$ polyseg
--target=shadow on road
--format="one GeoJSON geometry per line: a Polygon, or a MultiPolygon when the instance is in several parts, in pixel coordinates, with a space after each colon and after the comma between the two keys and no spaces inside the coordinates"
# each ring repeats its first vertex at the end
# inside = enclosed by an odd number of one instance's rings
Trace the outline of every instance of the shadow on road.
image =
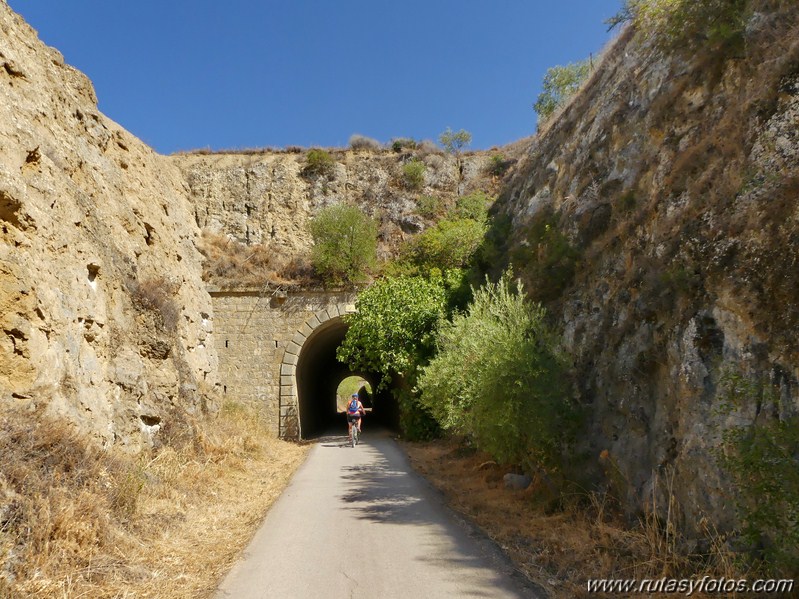
{"type": "Polygon", "coordinates": [[[535,597],[545,596],[540,588],[534,590],[525,577],[509,565],[508,559],[496,545],[481,532],[445,508],[441,496],[420,477],[413,472],[404,454],[389,436],[377,434],[374,438],[366,438],[364,445],[355,447],[351,464],[342,466],[340,475],[345,484],[345,492],[341,497],[346,509],[352,511],[359,519],[380,524],[419,526],[425,530],[419,538],[423,556],[418,559],[440,571],[440,577],[458,580],[469,572],[484,571],[488,562],[492,564],[491,571],[503,570],[506,577],[488,574],[492,583],[488,587],[477,584],[471,586],[467,596],[495,596],[498,589],[504,590],[502,596],[535,597]],[[522,593],[517,592],[520,587],[526,590],[522,593]]]}

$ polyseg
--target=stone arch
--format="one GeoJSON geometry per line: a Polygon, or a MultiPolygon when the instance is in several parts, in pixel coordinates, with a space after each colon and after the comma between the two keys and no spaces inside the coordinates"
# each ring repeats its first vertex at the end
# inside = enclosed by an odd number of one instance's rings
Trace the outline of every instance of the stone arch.
{"type": "Polygon", "coordinates": [[[355,311],[355,305],[339,303],[331,306],[324,310],[318,311],[299,328],[286,347],[280,367],[279,418],[279,437],[283,439],[298,440],[302,438],[297,372],[300,356],[308,340],[326,328],[341,322],[343,316],[355,311]]]}

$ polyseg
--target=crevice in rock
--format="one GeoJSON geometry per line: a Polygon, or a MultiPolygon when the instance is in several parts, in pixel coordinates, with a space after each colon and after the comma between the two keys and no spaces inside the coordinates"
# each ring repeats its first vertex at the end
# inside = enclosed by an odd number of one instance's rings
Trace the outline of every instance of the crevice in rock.
{"type": "Polygon", "coordinates": [[[155,229],[154,227],[145,222],[144,224],[145,230],[145,241],[148,246],[152,246],[154,243],[154,237],[153,233],[155,229]]]}
{"type": "Polygon", "coordinates": [[[18,78],[27,79],[26,75],[11,61],[5,61],[2,66],[5,71],[10,77],[14,78],[18,78]]]}
{"type": "Polygon", "coordinates": [[[18,216],[18,212],[21,207],[21,203],[7,193],[0,190],[0,221],[4,221],[20,229],[20,221],[18,216]]]}
{"type": "Polygon", "coordinates": [[[150,427],[158,425],[161,423],[161,418],[156,416],[148,415],[140,415],[140,419],[144,425],[150,427]]]}
{"type": "Polygon", "coordinates": [[[18,329],[14,328],[15,329],[4,330],[4,332],[11,340],[13,347],[13,353],[26,358],[26,353],[24,345],[27,340],[26,335],[18,329]]]}

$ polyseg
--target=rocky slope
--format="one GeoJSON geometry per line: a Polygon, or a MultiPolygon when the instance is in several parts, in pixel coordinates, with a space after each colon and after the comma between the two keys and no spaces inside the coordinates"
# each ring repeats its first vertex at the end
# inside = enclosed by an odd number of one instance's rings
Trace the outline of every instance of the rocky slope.
{"type": "Polygon", "coordinates": [[[268,244],[277,252],[288,256],[306,253],[311,244],[309,221],[321,208],[338,203],[351,203],[359,206],[380,224],[381,253],[389,256],[407,235],[419,232],[429,224],[419,213],[418,198],[427,194],[441,200],[442,210],[453,205],[457,195],[477,190],[492,191],[499,183],[487,171],[496,152],[469,153],[459,159],[440,150],[422,147],[417,149],[389,150],[332,150],[333,164],[329,174],[309,175],[304,173],[307,162],[306,153],[265,151],[246,154],[225,153],[176,155],[169,158],[185,175],[196,211],[196,222],[202,228],[228,235],[246,244],[268,244]],[[423,182],[417,186],[407,185],[402,168],[415,159],[424,165],[423,182]]]}
{"type": "Polygon", "coordinates": [[[669,490],[676,495],[690,529],[707,513],[723,527],[734,517],[729,476],[720,469],[714,453],[724,430],[734,423],[794,417],[799,409],[799,178],[799,18],[794,4],[781,2],[779,11],[762,1],[746,29],[746,49],[731,56],[709,48],[664,53],[628,29],[618,39],[581,93],[533,143],[498,203],[499,213],[510,219],[512,234],[504,248],[534,295],[546,301],[574,358],[580,399],[591,411],[591,432],[584,445],[590,471],[621,495],[631,510],[640,509],[669,490]],[[761,405],[752,399],[738,409],[724,405],[721,379],[730,370],[767,383],[778,399],[761,405]],[[547,276],[563,283],[547,287],[547,276]]]}
{"type": "Polygon", "coordinates": [[[32,29],[4,3],[0,4],[0,270],[0,406],[22,403],[40,406],[69,418],[106,443],[118,442],[135,448],[150,442],[154,433],[173,422],[172,414],[199,407],[203,400],[198,387],[214,385],[216,358],[210,336],[210,300],[201,281],[200,257],[193,242],[198,232],[184,179],[178,169],[98,112],[93,86],[85,76],[66,64],[59,52],[42,44],[32,29]]]}

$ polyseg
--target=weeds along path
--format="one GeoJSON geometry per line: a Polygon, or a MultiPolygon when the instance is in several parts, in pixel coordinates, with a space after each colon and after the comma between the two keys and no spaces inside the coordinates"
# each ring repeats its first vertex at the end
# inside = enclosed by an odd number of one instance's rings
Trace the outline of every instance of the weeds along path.
{"type": "Polygon", "coordinates": [[[363,443],[355,448],[348,447],[344,436],[325,437],[312,448],[310,455],[272,509],[244,555],[223,582],[217,593],[216,598],[315,597],[345,598],[468,597],[525,598],[541,596],[513,568],[495,545],[444,507],[440,495],[411,469],[403,453],[387,432],[364,430],[363,443]]]}

